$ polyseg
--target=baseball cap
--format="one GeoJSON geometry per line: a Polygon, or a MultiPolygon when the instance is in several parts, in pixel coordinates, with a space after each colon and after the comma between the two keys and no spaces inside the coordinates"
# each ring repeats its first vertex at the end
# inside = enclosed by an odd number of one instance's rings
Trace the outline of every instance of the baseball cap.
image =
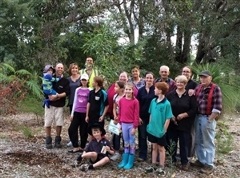
{"type": "Polygon", "coordinates": [[[82,74],[80,79],[83,80],[81,79],[89,80],[89,76],[85,73],[83,74],[82,74]]]}
{"type": "Polygon", "coordinates": [[[55,70],[52,65],[48,64],[44,67],[43,73],[44,72],[45,73],[50,69],[52,69],[54,73],[55,70]]]}
{"type": "Polygon", "coordinates": [[[206,76],[204,77],[212,76],[212,74],[208,71],[203,71],[198,75],[201,76],[206,76]]]}

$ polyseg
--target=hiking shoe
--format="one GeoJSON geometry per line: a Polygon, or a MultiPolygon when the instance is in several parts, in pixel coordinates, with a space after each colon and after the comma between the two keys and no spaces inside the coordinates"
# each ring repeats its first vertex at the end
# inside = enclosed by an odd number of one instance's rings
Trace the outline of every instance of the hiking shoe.
{"type": "Polygon", "coordinates": [[[55,139],[55,143],[54,147],[57,148],[61,148],[62,147],[61,142],[61,137],[60,136],[56,136],[55,139]]]}
{"type": "Polygon", "coordinates": [[[138,158],[137,159],[138,162],[142,162],[146,161],[146,160],[140,157],[138,158]]]}
{"type": "Polygon", "coordinates": [[[153,172],[157,170],[157,165],[153,164],[153,165],[146,168],[145,167],[145,172],[148,173],[149,173],[153,172]]]}
{"type": "Polygon", "coordinates": [[[190,164],[188,162],[187,164],[181,165],[180,169],[186,171],[190,170],[189,169],[190,164]]]}
{"type": "Polygon", "coordinates": [[[190,162],[190,164],[191,166],[203,168],[204,166],[205,165],[198,160],[194,161],[196,162],[190,162]]]}
{"type": "Polygon", "coordinates": [[[80,166],[80,170],[86,172],[88,171],[89,165],[87,164],[83,164],[80,166]]]}
{"type": "Polygon", "coordinates": [[[49,136],[47,136],[45,141],[46,145],[47,150],[48,149],[52,149],[52,138],[49,136]]]}
{"type": "Polygon", "coordinates": [[[109,158],[113,161],[117,161],[116,160],[120,159],[121,156],[119,152],[117,152],[112,156],[109,158]]]}
{"type": "Polygon", "coordinates": [[[207,165],[206,165],[202,168],[201,169],[199,172],[202,173],[209,175],[209,174],[213,173],[214,169],[213,166],[207,165]]]}
{"type": "Polygon", "coordinates": [[[156,169],[156,173],[159,175],[164,176],[166,175],[166,172],[163,167],[159,167],[161,168],[156,169]]]}

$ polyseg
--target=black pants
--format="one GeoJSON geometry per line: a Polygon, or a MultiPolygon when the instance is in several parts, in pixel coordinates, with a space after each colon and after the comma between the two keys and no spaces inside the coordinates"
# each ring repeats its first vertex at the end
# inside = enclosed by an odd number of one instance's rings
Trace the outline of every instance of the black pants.
{"type": "Polygon", "coordinates": [[[87,140],[88,134],[88,129],[87,131],[88,125],[86,121],[85,122],[86,113],[84,113],[74,112],[73,120],[72,121],[68,129],[68,132],[70,140],[72,143],[73,147],[79,147],[78,140],[78,129],[80,126],[80,135],[81,143],[80,147],[83,148],[85,148],[87,140]]]}
{"type": "Polygon", "coordinates": [[[139,124],[138,131],[138,135],[139,151],[139,157],[145,160],[147,159],[147,152],[148,148],[147,143],[147,128],[148,122],[149,124],[148,118],[144,118],[143,122],[140,126],[139,124]]]}

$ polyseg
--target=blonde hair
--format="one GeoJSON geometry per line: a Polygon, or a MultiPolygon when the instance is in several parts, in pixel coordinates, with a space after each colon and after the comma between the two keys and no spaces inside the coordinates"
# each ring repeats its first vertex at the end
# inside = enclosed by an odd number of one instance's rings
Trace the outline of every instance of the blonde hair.
{"type": "Polygon", "coordinates": [[[175,80],[176,82],[180,82],[186,84],[187,84],[188,80],[186,76],[182,75],[180,75],[176,77],[175,80]]]}

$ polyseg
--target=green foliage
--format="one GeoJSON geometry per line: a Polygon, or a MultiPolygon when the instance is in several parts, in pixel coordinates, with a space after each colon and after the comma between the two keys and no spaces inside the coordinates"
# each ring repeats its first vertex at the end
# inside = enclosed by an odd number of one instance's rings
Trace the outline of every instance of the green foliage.
{"type": "Polygon", "coordinates": [[[18,110],[19,112],[28,113],[33,113],[37,115],[42,116],[44,112],[44,109],[42,107],[42,100],[39,99],[32,95],[27,95],[25,99],[19,102],[18,106],[18,110]]]}
{"type": "Polygon", "coordinates": [[[22,126],[24,125],[20,126],[19,125],[19,129],[27,139],[33,138],[34,137],[33,132],[31,128],[27,126],[22,126]]]}

